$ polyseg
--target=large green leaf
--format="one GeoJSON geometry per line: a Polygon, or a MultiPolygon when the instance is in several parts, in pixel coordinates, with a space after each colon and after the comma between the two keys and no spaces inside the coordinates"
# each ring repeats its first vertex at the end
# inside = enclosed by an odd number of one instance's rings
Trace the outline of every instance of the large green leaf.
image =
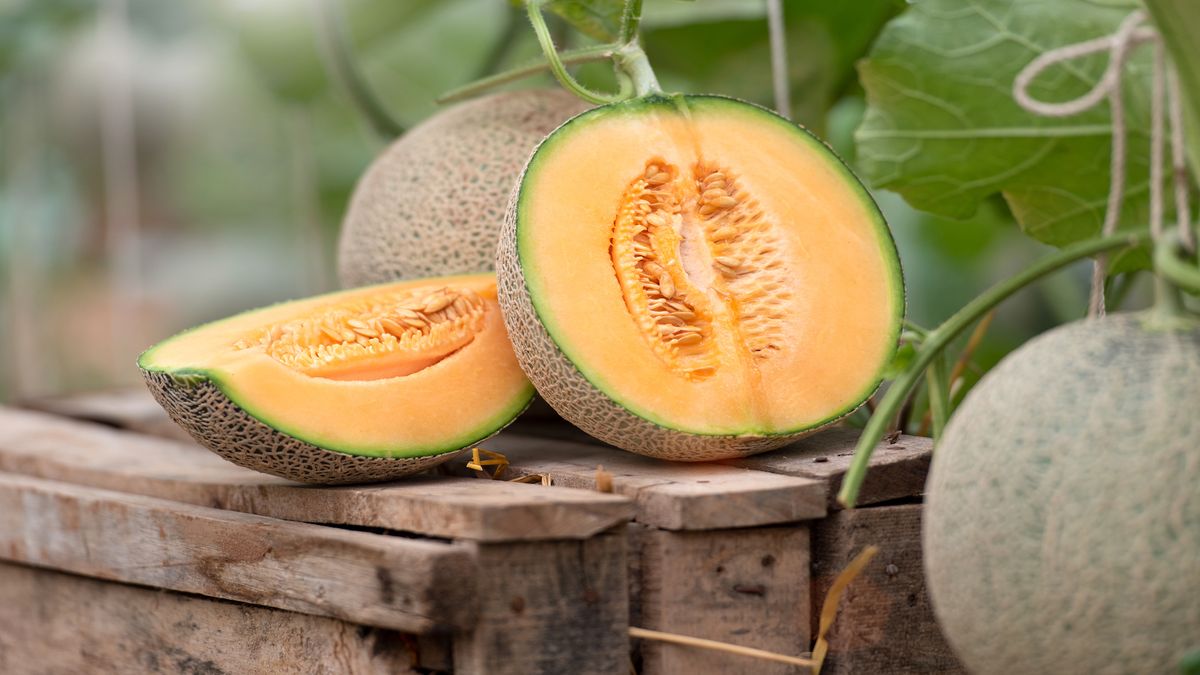
{"type": "MultiPolygon", "coordinates": [[[[898,191],[914,207],[950,218],[968,218],[988,195],[1002,193],[1024,232],[1041,241],[1060,246],[1094,235],[1101,229],[1109,186],[1110,114],[1107,105],[1071,117],[1047,119],[1022,110],[1011,97],[1012,83],[1020,69],[1040,54],[1057,47],[1109,34],[1136,5],[1128,1],[1056,0],[922,0],[888,25],[859,69],[869,102],[866,118],[856,133],[858,166],[872,185],[898,191]]],[[[1122,227],[1145,226],[1148,200],[1149,54],[1140,50],[1127,68],[1125,80],[1129,149],[1126,200],[1121,219],[1122,227]]],[[[1040,100],[1061,101],[1081,95],[1096,83],[1108,59],[1103,53],[1051,68],[1034,83],[1030,92],[1040,100]]],[[[1121,266],[1146,263],[1141,255],[1126,257],[1121,266]]]]}

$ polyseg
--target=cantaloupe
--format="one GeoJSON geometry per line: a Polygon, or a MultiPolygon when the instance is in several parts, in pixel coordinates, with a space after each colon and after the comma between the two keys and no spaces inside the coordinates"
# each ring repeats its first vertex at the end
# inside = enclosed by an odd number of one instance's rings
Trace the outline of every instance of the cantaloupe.
{"type": "Polygon", "coordinates": [[[1116,315],[1065,325],[1034,340],[1006,358],[973,389],[952,418],[938,446],[928,484],[924,532],[924,554],[930,592],[939,623],[958,656],[974,675],[1022,673],[1175,673],[1185,652],[1200,646],[1200,392],[1200,323],[1175,331],[1149,326],[1145,315],[1116,315]]]}
{"type": "Polygon", "coordinates": [[[586,111],[552,133],[533,154],[512,197],[497,251],[500,302],[519,362],[542,396],[565,418],[597,438],[634,452],[673,460],[706,460],[741,456],[774,448],[839,419],[859,406],[876,388],[896,345],[904,308],[903,284],[895,246],[882,216],[864,187],[825,145],[799,127],[762,108],[726,98],[707,96],[651,96],[586,111]]]}
{"type": "Polygon", "coordinates": [[[506,201],[530,152],[545,135],[588,105],[563,90],[547,89],[499,93],[459,104],[437,113],[396,141],[370,166],[357,185],[342,225],[339,246],[339,275],[344,286],[349,287],[406,279],[491,271],[494,261],[496,234],[502,222],[506,201]]]}
{"type": "Polygon", "coordinates": [[[502,429],[529,404],[534,390],[517,365],[497,306],[494,274],[485,274],[402,282],[338,292],[251,311],[186,331],[143,352],[138,364],[151,391],[170,416],[202,444],[228,460],[256,470],[303,482],[340,483],[388,480],[430,468],[502,429]]]}

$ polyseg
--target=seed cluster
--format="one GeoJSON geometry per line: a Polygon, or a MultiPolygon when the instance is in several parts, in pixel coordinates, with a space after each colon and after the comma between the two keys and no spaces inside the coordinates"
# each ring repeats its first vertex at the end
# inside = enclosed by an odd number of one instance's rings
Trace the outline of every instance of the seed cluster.
{"type": "Polygon", "coordinates": [[[678,168],[659,158],[648,160],[644,172],[629,183],[613,226],[612,259],[629,311],[657,353],[676,371],[693,380],[712,375],[721,359],[714,335],[716,302],[725,307],[723,314],[730,316],[745,348],[756,358],[765,358],[782,347],[783,317],[791,298],[777,232],[758,202],[741,187],[732,170],[714,163],[699,161],[686,178],[680,176],[678,168]],[[703,241],[705,264],[712,264],[712,280],[691,278],[683,258],[688,234],[703,241]]]}
{"type": "Polygon", "coordinates": [[[305,316],[273,325],[234,343],[236,349],[261,348],[270,356],[290,367],[310,375],[335,378],[347,372],[360,370],[370,361],[385,358],[414,361],[424,364],[453,352],[470,342],[482,328],[485,306],[480,296],[470,289],[454,289],[446,287],[431,291],[427,289],[371,295],[349,303],[322,307],[305,316]]]}
{"type": "Polygon", "coordinates": [[[687,377],[703,377],[714,373],[712,353],[704,344],[712,328],[698,305],[705,299],[688,284],[677,259],[678,226],[682,208],[673,184],[677,177],[676,169],[659,160],[651,160],[642,175],[630,184],[614,227],[613,258],[631,312],[657,352],[687,377]]]}
{"type": "Polygon", "coordinates": [[[788,284],[785,262],[779,252],[778,234],[757,200],[741,189],[732,170],[712,163],[700,163],[695,168],[696,187],[699,194],[698,209],[713,255],[713,269],[726,280],[727,289],[736,300],[739,327],[747,347],[756,357],[765,358],[782,347],[782,323],[786,309],[792,299],[792,292],[788,284]]]}

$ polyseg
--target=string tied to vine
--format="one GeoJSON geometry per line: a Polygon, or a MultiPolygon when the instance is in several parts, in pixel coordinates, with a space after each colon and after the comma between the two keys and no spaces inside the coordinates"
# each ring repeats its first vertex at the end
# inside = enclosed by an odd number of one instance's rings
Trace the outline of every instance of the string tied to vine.
{"type": "MultiPolygon", "coordinates": [[[[1065,117],[1091,110],[1107,98],[1110,110],[1112,130],[1110,165],[1110,185],[1102,228],[1102,235],[1113,235],[1118,227],[1125,192],[1127,155],[1127,125],[1122,87],[1126,66],[1135,48],[1144,44],[1154,44],[1154,64],[1152,74],[1150,159],[1150,193],[1149,216],[1151,235],[1156,242],[1163,241],[1163,139],[1165,135],[1163,113],[1164,91],[1170,122],[1171,156],[1177,219],[1178,239],[1188,252],[1195,251],[1194,233],[1189,222],[1188,177],[1184,153],[1184,133],[1178,79],[1173,69],[1166,61],[1160,36],[1152,26],[1146,25],[1147,15],[1142,9],[1128,14],[1113,34],[1047,51],[1030,62],[1014,79],[1013,98],[1024,110],[1046,117],[1065,117]],[[1101,52],[1108,52],[1108,63],[1101,77],[1091,89],[1074,99],[1061,102],[1049,102],[1036,99],[1028,91],[1036,78],[1050,67],[1101,52]]],[[[1088,316],[1096,317],[1105,315],[1104,282],[1107,275],[1107,253],[1101,253],[1094,259],[1088,316]]]]}

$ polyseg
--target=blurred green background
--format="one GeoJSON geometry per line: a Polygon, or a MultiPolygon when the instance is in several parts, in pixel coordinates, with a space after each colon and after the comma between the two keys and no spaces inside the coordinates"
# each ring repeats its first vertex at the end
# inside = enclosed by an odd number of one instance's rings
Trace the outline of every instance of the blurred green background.
{"type": "MultiPolygon", "coordinates": [[[[356,178],[386,143],[356,112],[341,86],[326,74],[315,28],[316,4],[303,0],[0,0],[0,272],[0,401],[136,382],[134,359],[142,348],[182,328],[268,302],[307,295],[334,287],[333,255],[340,218],[356,178]]],[[[537,46],[522,14],[504,0],[348,0],[340,5],[356,60],[368,84],[394,118],[409,128],[438,109],[433,99],[446,90],[537,57],[537,46]]],[[[875,194],[895,233],[904,263],[911,320],[927,325],[939,322],[984,287],[1026,265],[1046,248],[1021,235],[1002,201],[995,198],[968,221],[946,221],[914,210],[892,193],[875,194]]],[[[730,94],[769,106],[773,102],[765,6],[763,0],[646,0],[643,41],[665,89],[730,94]]],[[[866,107],[854,68],[886,21],[905,8],[895,0],[789,0],[784,3],[793,117],[827,139],[853,165],[853,133],[866,107]]],[[[1027,291],[1003,307],[978,354],[977,374],[1032,334],[1084,314],[1087,273],[1082,266],[1027,291]]],[[[597,87],[612,86],[607,65],[580,67],[580,78],[597,87]]],[[[551,18],[559,47],[585,46],[587,39],[551,18]]],[[[555,86],[546,75],[515,86],[555,86]]]]}

